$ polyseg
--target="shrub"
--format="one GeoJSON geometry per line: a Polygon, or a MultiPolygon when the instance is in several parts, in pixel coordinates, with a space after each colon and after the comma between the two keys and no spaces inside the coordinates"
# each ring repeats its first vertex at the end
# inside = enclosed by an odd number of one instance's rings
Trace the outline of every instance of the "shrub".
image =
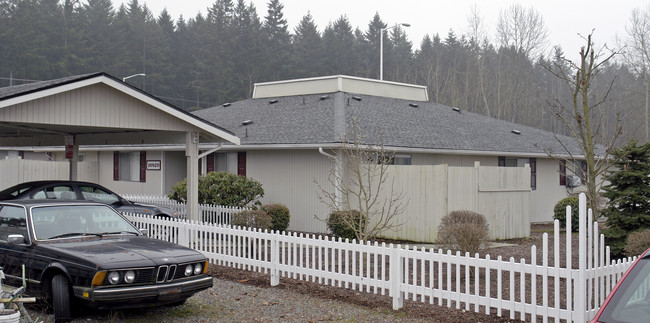
{"type": "Polygon", "coordinates": [[[558,219],[562,228],[566,228],[566,210],[567,206],[571,206],[571,232],[577,232],[579,228],[579,201],[578,197],[567,197],[557,202],[554,208],[554,219],[558,219]]]}
{"type": "MultiPolygon", "coordinates": [[[[252,204],[259,203],[258,199],[264,196],[264,191],[260,183],[252,179],[225,172],[210,172],[206,174],[199,176],[199,204],[206,204],[242,207],[252,204]]],[[[179,202],[186,203],[187,199],[187,178],[173,185],[168,197],[179,202]]]]}
{"type": "Polygon", "coordinates": [[[267,230],[271,228],[272,224],[271,216],[265,212],[261,210],[244,210],[233,215],[231,221],[231,226],[237,226],[253,228],[264,230],[267,230]]]}
{"type": "Polygon", "coordinates": [[[639,256],[649,248],[650,248],[650,229],[644,229],[631,233],[627,238],[625,249],[625,255],[629,257],[635,256],[639,256]]]}
{"type": "Polygon", "coordinates": [[[335,211],[331,213],[327,221],[328,227],[333,234],[338,237],[352,239],[358,238],[356,232],[362,232],[365,228],[366,219],[361,220],[361,213],[356,210],[349,210],[345,211],[335,211]]]}
{"type": "Polygon", "coordinates": [[[455,251],[468,252],[472,255],[479,251],[483,243],[487,240],[489,233],[488,224],[486,218],[481,214],[472,211],[464,210],[459,211],[452,211],[446,216],[442,218],[441,223],[438,228],[438,238],[437,242],[447,248],[455,251]]]}
{"type": "Polygon", "coordinates": [[[272,224],[270,229],[277,231],[286,231],[289,225],[290,220],[290,216],[289,209],[285,205],[281,204],[268,204],[263,206],[262,205],[262,210],[272,217],[271,218],[272,224]]]}

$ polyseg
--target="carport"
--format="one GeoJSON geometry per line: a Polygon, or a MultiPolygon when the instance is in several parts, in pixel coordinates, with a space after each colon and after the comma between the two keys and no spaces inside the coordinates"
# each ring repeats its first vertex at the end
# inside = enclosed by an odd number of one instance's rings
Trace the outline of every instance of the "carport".
{"type": "Polygon", "coordinates": [[[227,142],[239,145],[239,138],[230,132],[195,116],[105,73],[95,73],[10,87],[0,88],[0,146],[15,147],[17,151],[22,147],[66,146],[66,156],[70,161],[70,180],[76,180],[79,145],[133,145],[184,144],[187,161],[188,197],[188,214],[190,219],[198,219],[198,177],[199,143],[215,143],[219,144],[227,142]]]}

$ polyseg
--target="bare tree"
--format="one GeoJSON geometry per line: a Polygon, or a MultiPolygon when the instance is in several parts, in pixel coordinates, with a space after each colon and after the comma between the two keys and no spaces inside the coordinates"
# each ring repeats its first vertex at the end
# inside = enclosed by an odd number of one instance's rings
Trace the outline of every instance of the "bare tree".
{"type": "Polygon", "coordinates": [[[645,142],[650,141],[649,118],[650,58],[650,5],[647,5],[644,11],[638,7],[632,11],[629,23],[626,27],[626,36],[619,40],[620,45],[625,48],[623,56],[627,64],[636,75],[643,78],[645,87],[645,142]]]}
{"type": "Polygon", "coordinates": [[[497,23],[497,34],[499,45],[503,47],[514,47],[514,49],[523,53],[529,58],[536,57],[544,51],[549,35],[543,17],[531,7],[527,10],[520,4],[514,4],[504,10],[501,10],[497,23]]]}
{"type": "MultiPolygon", "coordinates": [[[[403,224],[396,222],[397,216],[403,213],[408,202],[404,202],[404,192],[395,192],[393,182],[389,175],[389,169],[394,157],[394,153],[387,151],[383,144],[383,140],[378,144],[367,144],[365,136],[357,121],[353,120],[340,145],[331,157],[336,165],[329,171],[328,182],[334,190],[329,190],[315,180],[315,182],[319,189],[319,199],[333,211],[343,211],[356,210],[360,212],[361,216],[357,218],[351,217],[345,217],[341,219],[344,225],[354,231],[358,241],[374,240],[380,233],[386,230],[394,230],[403,224]]],[[[319,219],[324,221],[328,219],[319,219]]]]}
{"type": "MultiPolygon", "coordinates": [[[[613,79],[603,93],[591,93],[596,91],[592,88],[596,77],[607,62],[618,53],[603,46],[597,53],[590,33],[586,39],[587,44],[580,49],[580,61],[576,63],[562,56],[557,58],[552,65],[546,67],[550,72],[562,81],[570,92],[570,101],[568,105],[559,98],[552,98],[551,107],[555,114],[576,141],[586,162],[586,172],[577,171],[572,167],[567,167],[568,170],[581,177],[586,184],[589,207],[593,210],[595,218],[599,215],[599,192],[603,182],[598,178],[605,173],[613,163],[610,153],[621,133],[620,120],[620,112],[616,112],[614,120],[614,131],[608,134],[601,134],[605,129],[601,128],[604,105],[615,81],[613,79]],[[597,138],[607,138],[602,143],[604,150],[598,151],[597,138]]],[[[568,155],[571,163],[578,159],[565,141],[557,140],[566,149],[562,153],[547,151],[550,156],[567,166],[568,162],[565,156],[568,155]]]]}
{"type": "Polygon", "coordinates": [[[480,45],[482,41],[488,42],[486,30],[484,21],[481,16],[476,4],[475,3],[467,17],[470,39],[470,41],[476,54],[476,63],[478,79],[477,86],[480,92],[486,115],[491,117],[490,106],[487,98],[484,79],[484,57],[481,53],[481,47],[480,45]]]}

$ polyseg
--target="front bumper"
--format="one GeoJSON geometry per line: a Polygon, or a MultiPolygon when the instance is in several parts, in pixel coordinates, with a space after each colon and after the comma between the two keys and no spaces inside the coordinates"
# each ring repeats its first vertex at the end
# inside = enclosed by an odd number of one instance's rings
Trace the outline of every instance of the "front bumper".
{"type": "Polygon", "coordinates": [[[119,307],[123,308],[134,307],[139,307],[143,305],[160,305],[182,301],[190,297],[197,292],[210,288],[213,284],[213,278],[209,275],[189,280],[177,282],[161,284],[129,287],[116,287],[92,288],[76,286],[73,287],[73,292],[75,296],[98,307],[108,307],[112,308],[119,307]]]}

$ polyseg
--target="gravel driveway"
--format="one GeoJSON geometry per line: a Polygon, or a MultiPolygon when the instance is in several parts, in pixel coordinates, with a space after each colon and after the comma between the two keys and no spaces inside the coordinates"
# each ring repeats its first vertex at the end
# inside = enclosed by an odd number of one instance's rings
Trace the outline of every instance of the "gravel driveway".
{"type": "MultiPolygon", "coordinates": [[[[397,322],[509,322],[502,318],[425,304],[407,302],[405,308],[399,311],[393,311],[391,297],[373,295],[289,279],[282,279],[280,285],[271,288],[268,276],[222,267],[213,268],[214,286],[210,289],[197,294],[191,298],[182,306],[114,311],[96,311],[84,308],[74,309],[75,317],[73,322],[136,322],[140,323],[153,322],[397,322]]],[[[53,322],[53,315],[41,305],[35,304],[28,307],[31,317],[44,322],[53,322]]]]}

